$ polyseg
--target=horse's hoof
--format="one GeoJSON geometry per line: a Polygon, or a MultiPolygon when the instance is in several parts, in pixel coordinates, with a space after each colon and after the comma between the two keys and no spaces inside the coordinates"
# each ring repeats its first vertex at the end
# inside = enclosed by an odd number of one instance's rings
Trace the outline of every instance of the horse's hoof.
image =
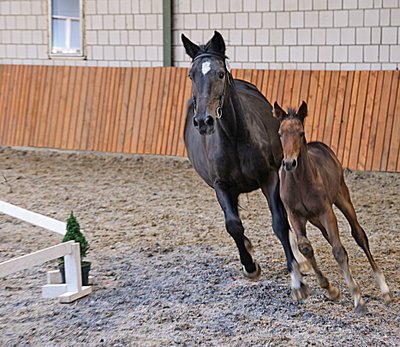
{"type": "Polygon", "coordinates": [[[383,296],[383,298],[386,304],[387,304],[391,303],[392,299],[390,292],[386,293],[384,293],[383,296]]]}
{"type": "Polygon", "coordinates": [[[257,281],[260,278],[261,274],[261,268],[257,262],[254,262],[256,269],[254,272],[247,272],[244,266],[243,267],[243,271],[245,276],[249,279],[253,281],[257,281]]]}
{"type": "Polygon", "coordinates": [[[293,299],[294,300],[300,302],[303,300],[304,300],[309,296],[310,292],[308,285],[302,282],[300,288],[292,288],[291,295],[291,296],[293,299]]]}
{"type": "Polygon", "coordinates": [[[355,308],[355,310],[356,314],[360,315],[364,315],[367,311],[366,306],[364,303],[360,304],[362,303],[358,304],[355,308]]]}
{"type": "Polygon", "coordinates": [[[331,285],[328,290],[329,298],[332,300],[339,300],[341,296],[340,291],[337,287],[331,285]]]}

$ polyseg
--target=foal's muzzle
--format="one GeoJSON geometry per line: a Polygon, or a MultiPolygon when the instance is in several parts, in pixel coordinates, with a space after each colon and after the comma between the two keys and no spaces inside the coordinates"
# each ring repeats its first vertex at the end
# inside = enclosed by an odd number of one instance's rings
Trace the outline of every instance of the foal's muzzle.
{"type": "Polygon", "coordinates": [[[198,114],[193,117],[193,121],[194,127],[198,130],[201,135],[211,135],[215,130],[215,122],[213,117],[207,114],[205,115],[198,115],[198,114]]]}
{"type": "Polygon", "coordinates": [[[284,159],[282,162],[282,166],[285,170],[286,171],[292,171],[297,167],[297,163],[296,159],[284,159]]]}

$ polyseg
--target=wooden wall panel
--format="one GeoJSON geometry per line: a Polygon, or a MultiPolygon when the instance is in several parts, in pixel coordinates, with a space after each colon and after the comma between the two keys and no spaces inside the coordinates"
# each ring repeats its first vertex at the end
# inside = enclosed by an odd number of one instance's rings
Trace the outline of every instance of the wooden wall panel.
{"type": "MultiPolygon", "coordinates": [[[[0,146],[27,146],[96,151],[186,156],[183,138],[187,102],[191,96],[191,81],[187,78],[188,68],[133,68],[0,65],[0,146]]],[[[256,70],[246,69],[233,71],[234,77],[254,83],[272,104],[277,101],[284,107],[298,107],[303,99],[308,103],[309,115],[306,120],[306,135],[308,140],[322,140],[336,152],[343,165],[352,169],[400,172],[400,71],[302,71],[256,70]]]]}

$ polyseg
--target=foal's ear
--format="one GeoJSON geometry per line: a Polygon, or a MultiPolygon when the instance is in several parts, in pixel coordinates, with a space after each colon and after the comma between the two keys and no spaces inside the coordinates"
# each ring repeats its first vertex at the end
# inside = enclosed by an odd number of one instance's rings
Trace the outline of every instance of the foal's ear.
{"type": "Polygon", "coordinates": [[[281,108],[277,102],[278,101],[275,101],[274,106],[273,113],[274,117],[281,121],[287,116],[286,112],[281,108]]]}
{"type": "Polygon", "coordinates": [[[305,101],[302,101],[302,103],[297,113],[297,117],[303,122],[305,117],[308,115],[308,110],[307,105],[305,101]]]}
{"type": "Polygon", "coordinates": [[[195,57],[200,49],[200,47],[191,41],[182,33],[181,35],[181,39],[183,43],[186,52],[193,60],[195,57]]]}
{"type": "Polygon", "coordinates": [[[225,55],[226,47],[224,40],[222,36],[218,31],[214,31],[214,35],[206,45],[207,47],[214,51],[222,54],[225,55]]]}

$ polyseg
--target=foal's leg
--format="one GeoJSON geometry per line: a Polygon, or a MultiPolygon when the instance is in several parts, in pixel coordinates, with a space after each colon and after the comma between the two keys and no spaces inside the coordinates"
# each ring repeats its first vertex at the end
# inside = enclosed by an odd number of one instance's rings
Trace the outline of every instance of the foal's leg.
{"type": "Polygon", "coordinates": [[[361,296],[361,291],[358,284],[353,278],[349,267],[347,251],[345,249],[340,240],[339,235],[337,220],[332,208],[330,207],[320,219],[322,225],[326,231],[326,236],[328,241],[331,245],[333,254],[336,260],[339,265],[354,301],[355,309],[357,313],[365,313],[365,304],[363,299],[361,296]]]}
{"type": "Polygon", "coordinates": [[[388,304],[391,300],[390,290],[386,282],[383,274],[376,263],[370,251],[368,238],[365,232],[358,222],[356,214],[352,203],[350,197],[348,189],[345,183],[343,181],[341,189],[341,193],[335,204],[342,212],[345,216],[349,223],[351,227],[351,232],[353,237],[356,241],[358,245],[362,248],[367,257],[372,268],[374,272],[376,281],[379,287],[384,299],[388,304]]]}
{"type": "Polygon", "coordinates": [[[284,207],[279,194],[279,180],[277,172],[271,171],[269,174],[269,180],[266,184],[261,186],[262,192],[266,196],[272,217],[272,223],[273,231],[280,241],[283,247],[287,261],[287,267],[291,277],[292,297],[296,300],[301,300],[307,298],[309,294],[309,290],[307,285],[303,281],[302,275],[299,269],[299,266],[294,256],[290,245],[289,236],[289,225],[284,207]]]}
{"type": "Polygon", "coordinates": [[[240,219],[238,211],[238,194],[232,194],[226,186],[222,183],[216,183],[214,187],[216,192],[217,198],[224,213],[226,229],[233,238],[238,248],[241,263],[242,263],[245,276],[251,279],[256,280],[260,277],[261,271],[259,264],[252,259],[252,245],[248,238],[244,236],[244,228],[240,219]]]}
{"type": "Polygon", "coordinates": [[[329,297],[333,300],[338,300],[340,297],[340,293],[339,289],[334,286],[330,284],[329,280],[325,277],[319,268],[316,261],[313,248],[310,242],[307,237],[306,231],[306,227],[307,219],[293,215],[289,210],[288,214],[290,223],[295,231],[297,239],[298,247],[301,253],[308,261],[311,265],[317,277],[318,282],[321,288],[327,290],[329,297]]]}

